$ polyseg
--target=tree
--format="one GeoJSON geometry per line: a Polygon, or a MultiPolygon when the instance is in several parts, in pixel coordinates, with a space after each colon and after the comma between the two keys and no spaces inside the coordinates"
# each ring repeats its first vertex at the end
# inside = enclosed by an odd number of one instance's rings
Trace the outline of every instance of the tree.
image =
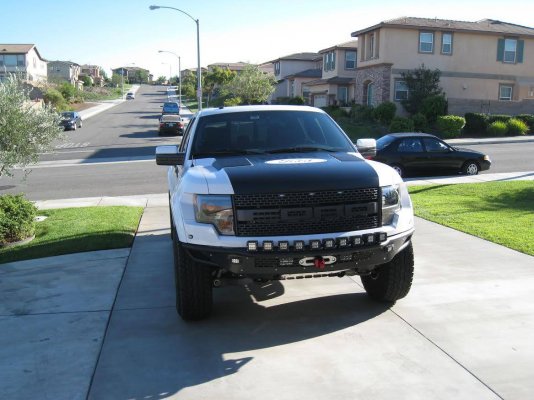
{"type": "Polygon", "coordinates": [[[161,84],[165,83],[166,79],[166,77],[164,76],[159,76],[156,81],[156,83],[161,85],[161,84]]]}
{"type": "Polygon", "coordinates": [[[100,73],[100,76],[106,81],[110,80],[109,79],[107,74],[104,68],[100,67],[99,69],[100,73]]]}
{"type": "Polygon", "coordinates": [[[236,77],[236,72],[232,71],[227,68],[223,68],[216,66],[210,71],[204,75],[204,79],[203,86],[204,92],[207,96],[207,102],[209,106],[210,100],[214,95],[217,88],[225,85],[232,81],[236,77]]]}
{"type": "Polygon", "coordinates": [[[431,96],[442,95],[443,91],[439,85],[441,73],[439,69],[432,70],[425,68],[423,63],[419,68],[408,72],[401,73],[402,78],[406,83],[408,90],[408,98],[402,101],[404,108],[412,115],[422,111],[421,109],[423,102],[426,98],[431,96]]]}
{"type": "Polygon", "coordinates": [[[62,136],[62,129],[59,125],[60,119],[58,114],[48,107],[38,108],[34,107],[29,97],[29,89],[24,87],[21,80],[13,75],[9,75],[0,85],[0,176],[12,176],[12,169],[16,166],[26,166],[37,162],[39,153],[49,150],[51,143],[62,136]]]}
{"type": "Polygon", "coordinates": [[[74,99],[74,98],[76,94],[76,89],[72,84],[65,82],[58,87],[59,91],[67,102],[69,102],[74,99]]]}
{"type": "Polygon", "coordinates": [[[141,83],[147,83],[148,81],[148,73],[146,70],[136,69],[132,75],[131,72],[128,76],[130,82],[141,83]]]}
{"type": "Polygon", "coordinates": [[[80,79],[81,80],[83,81],[83,86],[86,87],[92,86],[92,82],[90,77],[83,75],[85,76],[81,76],[80,79]]]}
{"type": "Polygon", "coordinates": [[[120,85],[121,85],[123,78],[120,74],[115,74],[115,72],[112,76],[111,81],[115,86],[120,85]]]}
{"type": "Polygon", "coordinates": [[[197,83],[196,85],[197,79],[196,74],[191,71],[187,71],[184,75],[182,81],[182,95],[186,97],[187,98],[196,98],[196,91],[197,83]]]}
{"type": "Polygon", "coordinates": [[[234,97],[238,97],[242,99],[243,104],[260,104],[266,102],[268,98],[273,92],[276,83],[273,76],[266,74],[254,65],[248,65],[228,83],[221,88],[221,93],[234,97]]]}

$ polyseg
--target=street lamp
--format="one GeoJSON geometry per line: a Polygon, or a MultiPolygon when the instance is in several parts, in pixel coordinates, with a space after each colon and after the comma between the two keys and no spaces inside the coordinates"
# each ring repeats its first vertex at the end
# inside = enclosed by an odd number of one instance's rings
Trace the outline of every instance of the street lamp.
{"type": "Polygon", "coordinates": [[[202,92],[201,77],[200,54],[199,28],[199,20],[194,18],[188,13],[180,9],[172,7],[166,6],[162,6],[153,5],[149,6],[149,10],[154,10],[162,8],[170,9],[181,12],[186,15],[190,18],[196,23],[197,33],[197,82],[197,87],[198,109],[201,110],[202,108],[202,92]]]}
{"type": "Polygon", "coordinates": [[[178,67],[179,71],[178,75],[179,79],[179,101],[181,107],[182,101],[182,92],[181,73],[181,57],[179,56],[175,53],[170,51],[158,50],[158,53],[169,53],[175,55],[178,59],[178,67]]]}

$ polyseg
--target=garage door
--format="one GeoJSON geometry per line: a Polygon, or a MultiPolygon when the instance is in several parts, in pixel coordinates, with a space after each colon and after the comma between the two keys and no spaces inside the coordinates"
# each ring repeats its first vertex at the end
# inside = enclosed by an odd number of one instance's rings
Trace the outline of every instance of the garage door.
{"type": "Polygon", "coordinates": [[[327,96],[325,95],[315,95],[314,98],[314,104],[312,104],[316,107],[326,107],[327,105],[327,96]]]}

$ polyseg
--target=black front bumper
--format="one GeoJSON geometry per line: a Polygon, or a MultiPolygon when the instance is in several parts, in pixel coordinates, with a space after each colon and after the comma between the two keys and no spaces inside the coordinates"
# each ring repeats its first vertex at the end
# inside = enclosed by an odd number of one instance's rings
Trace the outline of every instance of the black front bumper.
{"type": "Polygon", "coordinates": [[[363,245],[340,248],[315,250],[291,251],[260,251],[252,252],[242,248],[228,248],[194,245],[183,243],[182,246],[195,261],[225,270],[239,276],[243,276],[267,278],[276,278],[284,275],[305,274],[326,274],[351,270],[358,274],[363,274],[367,273],[377,266],[388,262],[410,242],[414,230],[391,237],[384,243],[373,245],[363,245]],[[315,259],[325,259],[331,262],[320,267],[313,265],[315,259]],[[309,265],[302,265],[301,260],[303,262],[309,265]]]}

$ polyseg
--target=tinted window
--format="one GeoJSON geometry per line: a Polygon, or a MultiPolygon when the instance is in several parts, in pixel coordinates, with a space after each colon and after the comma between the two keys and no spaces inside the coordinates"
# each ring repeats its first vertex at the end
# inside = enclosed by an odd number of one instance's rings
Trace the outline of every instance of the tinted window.
{"type": "Polygon", "coordinates": [[[227,113],[203,117],[199,121],[195,132],[192,150],[193,154],[223,151],[273,151],[295,147],[321,147],[336,151],[355,151],[343,133],[326,114],[302,111],[260,111],[258,112],[249,112],[227,113]]]}
{"type": "Polygon", "coordinates": [[[388,146],[393,142],[395,141],[395,138],[391,136],[383,136],[376,141],[377,145],[377,150],[382,150],[388,146]]]}
{"type": "Polygon", "coordinates": [[[435,139],[429,138],[424,138],[423,141],[427,152],[447,152],[449,151],[449,147],[445,144],[442,142],[435,139]]]}
{"type": "Polygon", "coordinates": [[[163,109],[166,111],[178,111],[179,109],[179,108],[177,103],[164,103],[163,109]]]}
{"type": "Polygon", "coordinates": [[[72,112],[63,112],[62,115],[64,118],[74,118],[74,115],[76,115],[72,112]]]}
{"type": "Polygon", "coordinates": [[[420,139],[416,138],[404,138],[399,144],[398,148],[398,152],[423,152],[423,147],[421,142],[420,139]]]}

